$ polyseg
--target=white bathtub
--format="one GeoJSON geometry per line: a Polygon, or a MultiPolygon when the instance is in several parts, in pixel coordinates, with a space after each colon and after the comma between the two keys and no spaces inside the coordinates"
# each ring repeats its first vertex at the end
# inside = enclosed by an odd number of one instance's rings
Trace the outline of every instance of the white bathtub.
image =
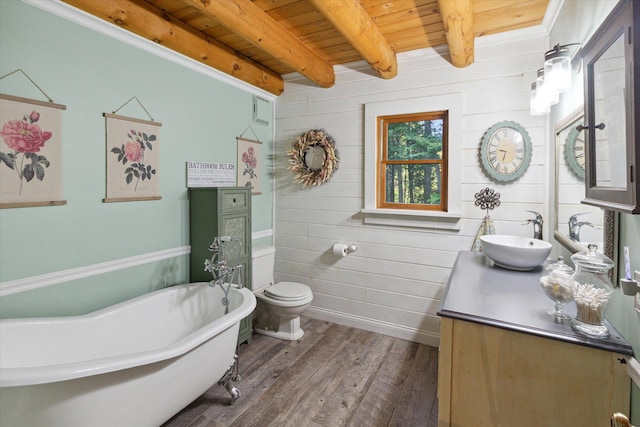
{"type": "Polygon", "coordinates": [[[52,318],[0,319],[0,427],[41,427],[158,426],[186,406],[218,381],[232,364],[236,347],[240,320],[252,312],[257,302],[250,290],[233,288],[229,292],[230,312],[224,316],[223,293],[219,286],[214,288],[203,282],[166,288],[83,316],[52,318]]]}

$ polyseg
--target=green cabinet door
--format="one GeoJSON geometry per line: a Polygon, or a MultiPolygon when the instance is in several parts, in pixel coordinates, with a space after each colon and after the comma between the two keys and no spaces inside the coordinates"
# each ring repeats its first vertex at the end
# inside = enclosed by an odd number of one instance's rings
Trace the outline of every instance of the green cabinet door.
{"type": "MultiPolygon", "coordinates": [[[[229,236],[239,241],[241,246],[231,244],[223,257],[227,262],[242,266],[239,274],[233,278],[233,283],[240,283],[245,287],[252,289],[251,276],[251,189],[247,187],[223,187],[219,188],[189,188],[189,233],[191,249],[189,271],[190,269],[190,282],[211,281],[211,273],[204,271],[204,261],[211,258],[212,254],[208,249],[215,237],[229,236]]],[[[251,315],[240,322],[239,343],[251,341],[253,316],[251,315]]]]}

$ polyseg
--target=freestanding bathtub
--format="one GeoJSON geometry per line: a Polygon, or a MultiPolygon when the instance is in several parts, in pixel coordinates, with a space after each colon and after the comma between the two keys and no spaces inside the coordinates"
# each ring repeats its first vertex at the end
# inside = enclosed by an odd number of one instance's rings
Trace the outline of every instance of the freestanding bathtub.
{"type": "Polygon", "coordinates": [[[185,407],[219,380],[227,371],[234,359],[240,320],[253,311],[257,302],[250,290],[232,287],[229,293],[230,311],[224,315],[222,288],[203,282],[170,287],[82,316],[52,318],[0,319],[0,427],[39,427],[158,426],[185,407]]]}

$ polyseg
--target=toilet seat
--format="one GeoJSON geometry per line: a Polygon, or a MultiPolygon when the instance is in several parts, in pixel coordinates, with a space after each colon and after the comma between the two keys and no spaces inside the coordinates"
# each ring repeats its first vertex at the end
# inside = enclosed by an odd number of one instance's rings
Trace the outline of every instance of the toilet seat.
{"type": "Polygon", "coordinates": [[[267,288],[264,292],[267,296],[276,300],[285,301],[299,301],[308,298],[311,293],[311,291],[309,287],[303,284],[294,282],[280,282],[267,288]]]}

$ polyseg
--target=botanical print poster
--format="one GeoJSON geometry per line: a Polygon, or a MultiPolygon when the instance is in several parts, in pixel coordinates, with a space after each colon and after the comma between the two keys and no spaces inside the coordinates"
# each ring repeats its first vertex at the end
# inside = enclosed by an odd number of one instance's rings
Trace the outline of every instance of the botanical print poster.
{"type": "Polygon", "coordinates": [[[159,194],[159,129],[161,123],[104,113],[106,124],[106,176],[106,197],[103,202],[112,202],[150,200],[157,200],[161,198],[159,194]]]}
{"type": "Polygon", "coordinates": [[[0,94],[0,208],[28,207],[33,206],[61,205],[66,203],[62,198],[62,111],[67,108],[63,105],[0,94]]]}
{"type": "Polygon", "coordinates": [[[252,187],[252,194],[261,194],[261,180],[260,178],[262,169],[261,146],[262,142],[238,137],[237,140],[237,186],[248,186],[252,187]]]}

